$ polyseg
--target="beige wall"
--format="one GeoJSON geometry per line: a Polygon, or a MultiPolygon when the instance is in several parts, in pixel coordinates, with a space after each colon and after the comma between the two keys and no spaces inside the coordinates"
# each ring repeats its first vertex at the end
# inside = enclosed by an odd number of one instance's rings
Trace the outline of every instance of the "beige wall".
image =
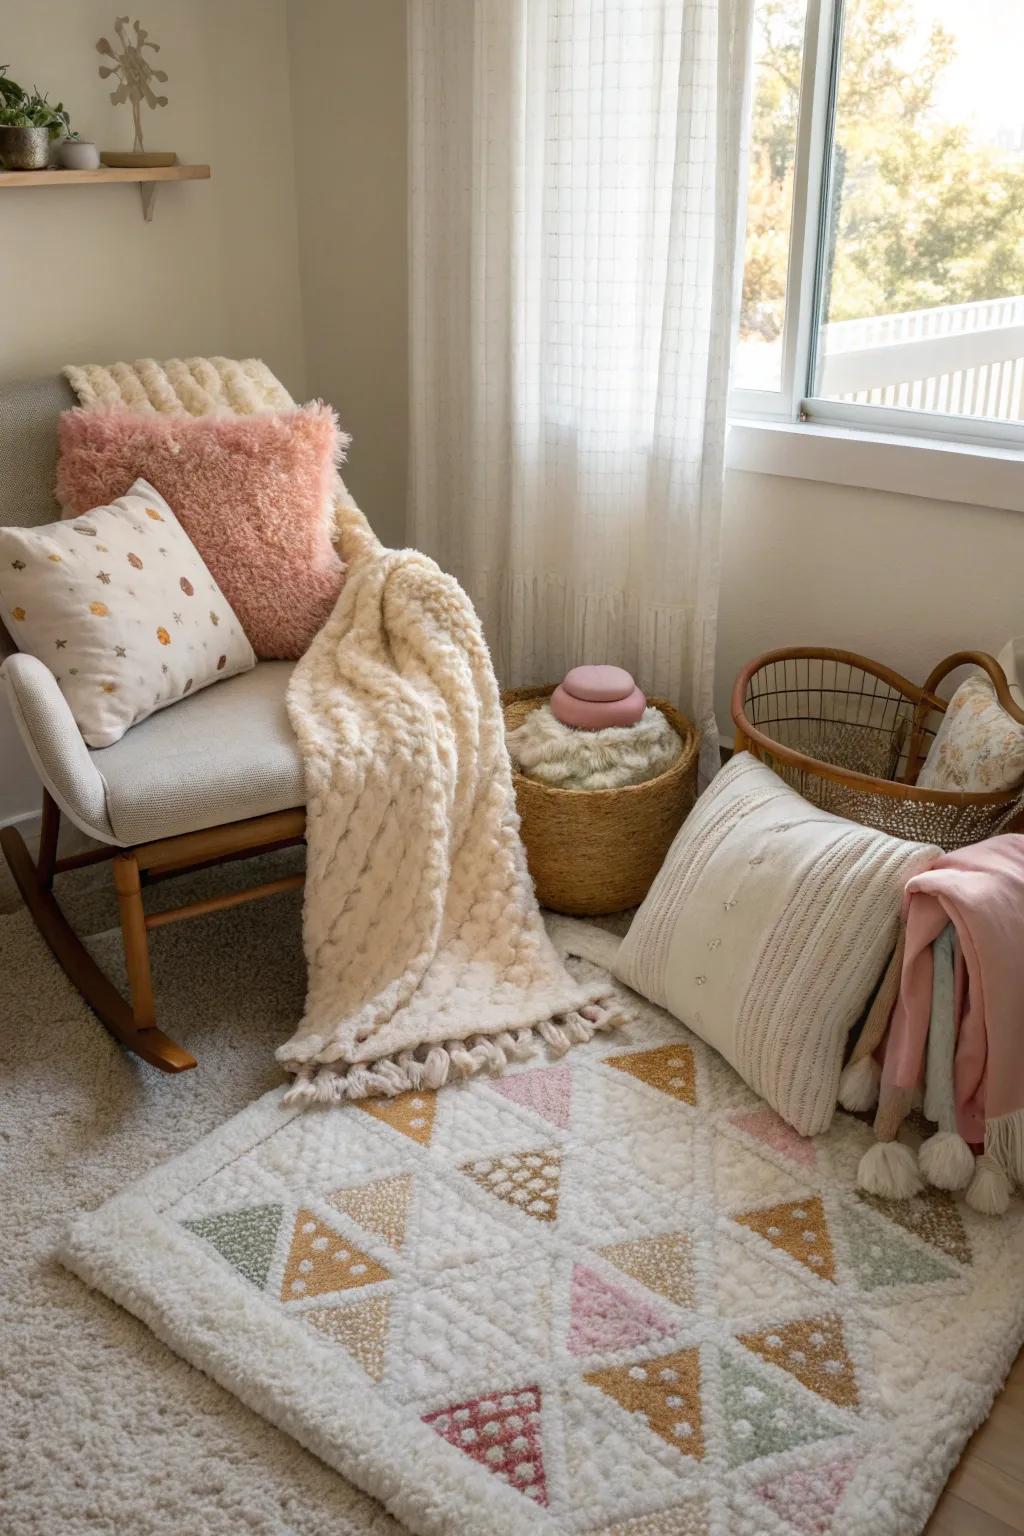
{"type": "MultiPolygon", "coordinates": [[[[217,353],[263,356],[293,391],[305,391],[305,373],[294,188],[285,0],[147,0],[141,19],[161,48],[156,62],[167,71],[167,108],[143,112],[147,147],[174,149],[182,160],[211,163],[212,181],[160,188],[153,223],[144,224],[137,188],[120,186],[0,191],[0,377],[6,380],[54,370],[67,361],[217,353]]],[[[131,111],[109,103],[110,85],[99,79],[96,40],[109,33],[119,8],[107,0],[30,0],[2,5],[0,58],[22,84],[35,84],[70,107],[74,127],[106,148],[131,148],[131,111]]],[[[36,803],[35,781],[0,699],[0,822],[36,803]]]]}
{"type": "MultiPolygon", "coordinates": [[[[306,385],[333,401],[354,438],[346,479],[386,543],[401,541],[405,502],[407,417],[405,166],[405,6],[398,0],[288,0],[286,39],[283,5],[266,0],[153,0],[146,20],[164,47],[172,107],[153,117],[152,139],[214,164],[213,183],[163,191],[153,226],[142,225],[135,192],[120,189],[0,196],[0,269],[47,300],[4,307],[1,367],[8,377],[76,357],[223,349],[262,352],[295,390],[303,387],[295,266],[300,266],[304,302],[306,385]],[[294,195],[288,117],[289,78],[294,112],[294,195]],[[267,101],[279,103],[273,137],[266,134],[267,101]]],[[[792,643],[836,644],[879,657],[921,680],[938,657],[961,646],[995,649],[1024,627],[1024,516],[1011,513],[735,471],[727,476],[718,657],[718,723],[728,734],[730,682],[741,665],[762,649],[792,643]]],[[[114,118],[93,75],[92,47],[113,13],[90,0],[37,0],[5,17],[3,47],[14,71],[51,84],[71,102],[83,126],[113,142],[114,118]]],[[[10,731],[0,720],[0,752],[9,788],[0,787],[0,816],[29,807],[27,769],[15,767],[10,731]]]]}
{"type": "Polygon", "coordinates": [[[394,0],[288,0],[288,32],[294,118],[296,185],[309,390],[332,401],[353,438],[345,480],[384,543],[399,546],[404,540],[407,459],[406,122],[405,2],[394,0]]]}
{"type": "Polygon", "coordinates": [[[1011,635],[1024,633],[1024,514],[734,471],[726,479],[717,673],[717,707],[720,730],[731,735],[730,692],[734,677],[744,663],[765,649],[794,644],[820,644],[852,649],[889,663],[914,680],[922,681],[937,660],[959,648],[998,650],[1011,635]]]}

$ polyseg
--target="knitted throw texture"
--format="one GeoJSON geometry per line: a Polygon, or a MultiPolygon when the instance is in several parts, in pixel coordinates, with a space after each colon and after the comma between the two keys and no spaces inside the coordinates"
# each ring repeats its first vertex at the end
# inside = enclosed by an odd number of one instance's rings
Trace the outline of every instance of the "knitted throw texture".
{"type": "MultiPolygon", "coordinates": [[[[307,796],[304,944],[309,974],[305,1016],[277,1056],[295,1077],[288,1101],[333,1101],[430,1088],[530,1055],[538,1035],[557,1052],[625,1019],[606,978],[577,983],[560,961],[542,925],[521,842],[497,685],[478,617],[458,583],[418,552],[384,550],[338,478],[335,515],[336,543],[350,570],[336,609],[292,674],[287,705],[303,758],[307,796]]],[[[66,368],[65,373],[85,408],[120,404],[194,414],[295,408],[291,398],[263,363],[213,358],[66,368]]]]}

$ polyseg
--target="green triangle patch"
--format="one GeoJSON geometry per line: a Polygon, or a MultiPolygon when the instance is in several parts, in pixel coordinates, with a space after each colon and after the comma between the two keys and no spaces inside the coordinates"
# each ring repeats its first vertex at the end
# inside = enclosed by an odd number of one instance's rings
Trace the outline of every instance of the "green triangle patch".
{"type": "Polygon", "coordinates": [[[260,1289],[264,1287],[273,1257],[283,1213],[281,1205],[264,1205],[222,1213],[184,1222],[183,1226],[208,1242],[240,1273],[260,1289]]]}
{"type": "Polygon", "coordinates": [[[861,1288],[869,1291],[885,1287],[926,1283],[954,1278],[956,1273],[950,1265],[908,1243],[890,1226],[884,1227],[861,1210],[847,1207],[842,1219],[848,1241],[849,1259],[861,1288]]]}
{"type": "Polygon", "coordinates": [[[792,1387],[763,1375],[745,1362],[723,1353],[721,1357],[722,1398],[726,1431],[726,1454],[731,1468],[802,1445],[835,1437],[843,1431],[792,1387]]]}

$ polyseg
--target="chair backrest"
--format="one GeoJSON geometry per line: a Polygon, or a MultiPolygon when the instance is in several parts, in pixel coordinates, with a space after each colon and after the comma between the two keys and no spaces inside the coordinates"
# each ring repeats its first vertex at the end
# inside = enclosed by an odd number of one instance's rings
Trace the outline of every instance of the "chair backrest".
{"type": "MultiPolygon", "coordinates": [[[[55,521],[60,517],[60,508],[54,495],[57,453],[57,426],[60,413],[77,403],[73,391],[62,375],[51,376],[0,385],[0,526],[33,526],[55,521]]],[[[0,660],[16,648],[0,623],[0,660]]]]}
{"type": "Polygon", "coordinates": [[[0,526],[32,526],[54,521],[60,517],[60,509],[54,495],[57,453],[57,427],[59,414],[77,403],[73,391],[61,374],[0,385],[0,526]]]}

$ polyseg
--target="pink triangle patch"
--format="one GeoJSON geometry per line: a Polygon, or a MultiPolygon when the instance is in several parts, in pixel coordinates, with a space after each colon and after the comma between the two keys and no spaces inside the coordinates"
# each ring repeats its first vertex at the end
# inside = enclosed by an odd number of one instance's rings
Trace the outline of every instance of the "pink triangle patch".
{"type": "Polygon", "coordinates": [[[733,1123],[748,1134],[774,1150],[805,1166],[814,1166],[816,1154],[813,1141],[799,1135],[771,1109],[763,1109],[731,1116],[733,1123]]]}
{"type": "Polygon", "coordinates": [[[466,1400],[424,1415],[423,1422],[429,1425],[448,1442],[538,1504],[544,1506],[548,1503],[541,1440],[541,1390],[535,1385],[466,1400]]]}
{"type": "Polygon", "coordinates": [[[514,1076],[497,1080],[489,1085],[504,1096],[534,1111],[558,1128],[565,1129],[569,1123],[572,1078],[571,1069],[565,1066],[529,1070],[514,1076]]]}
{"type": "Polygon", "coordinates": [[[603,1280],[590,1269],[578,1264],[573,1269],[571,1292],[571,1320],[567,1344],[571,1353],[581,1355],[614,1351],[638,1345],[671,1332],[671,1326],[654,1308],[618,1287],[603,1280]]]}
{"type": "Polygon", "coordinates": [[[800,1468],[759,1486],[756,1491],[759,1498],[768,1505],[803,1536],[827,1536],[832,1530],[833,1517],[856,1466],[856,1461],[849,1456],[817,1466],[800,1468]]]}

